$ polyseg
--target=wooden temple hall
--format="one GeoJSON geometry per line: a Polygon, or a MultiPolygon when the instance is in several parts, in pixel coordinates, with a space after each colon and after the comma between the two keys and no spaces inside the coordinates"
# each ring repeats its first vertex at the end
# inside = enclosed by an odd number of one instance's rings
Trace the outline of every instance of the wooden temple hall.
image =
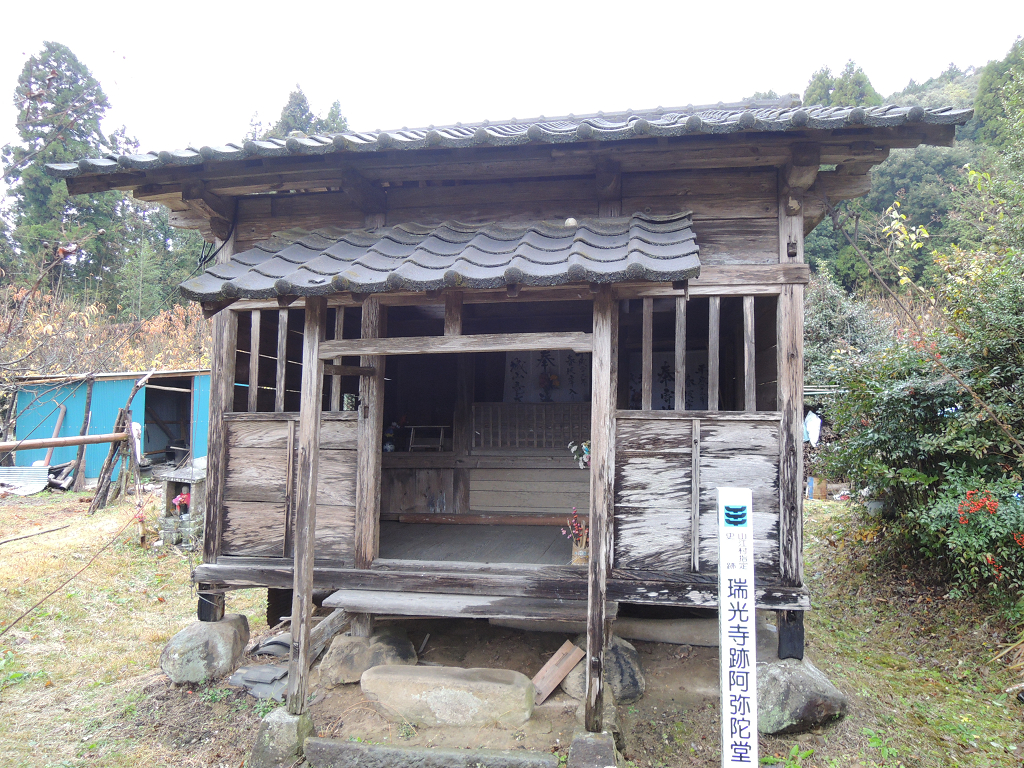
{"type": "Polygon", "coordinates": [[[835,202],[867,193],[870,169],[897,147],[948,145],[970,112],[914,107],[826,108],[774,102],[326,136],[294,136],[235,145],[95,159],[51,167],[75,194],[118,188],[171,207],[173,222],[219,241],[214,264],[182,286],[215,319],[204,561],[196,570],[203,619],[220,618],[225,590],[249,587],[294,590],[292,695],[304,700],[312,590],[332,590],[328,603],[354,614],[353,632],[370,633],[373,614],[584,619],[588,622],[587,727],[600,728],[602,651],[620,602],[716,608],[717,486],[752,488],[758,607],[778,611],[781,656],[803,656],[802,612],[810,607],[801,561],[802,395],[803,239],[835,202]],[[589,563],[575,566],[562,529],[574,508],[589,522],[589,563]],[[589,467],[581,468],[567,444],[590,441],[589,467]]]}

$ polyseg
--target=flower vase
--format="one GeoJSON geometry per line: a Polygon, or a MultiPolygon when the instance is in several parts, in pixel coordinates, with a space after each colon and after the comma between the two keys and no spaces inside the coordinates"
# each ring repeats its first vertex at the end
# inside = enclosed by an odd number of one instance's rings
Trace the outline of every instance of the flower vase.
{"type": "Polygon", "coordinates": [[[587,546],[579,546],[573,544],[572,549],[571,564],[576,565],[587,565],[589,562],[589,552],[587,546]]]}

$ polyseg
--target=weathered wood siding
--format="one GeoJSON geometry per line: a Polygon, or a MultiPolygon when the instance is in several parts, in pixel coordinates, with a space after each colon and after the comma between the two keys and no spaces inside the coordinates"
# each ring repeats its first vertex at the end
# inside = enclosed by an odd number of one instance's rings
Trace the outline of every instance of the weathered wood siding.
{"type": "Polygon", "coordinates": [[[589,472],[576,467],[569,469],[496,468],[476,469],[470,470],[470,508],[473,512],[540,513],[563,515],[568,518],[575,506],[581,517],[586,517],[589,509],[590,489],[589,472]]]}
{"type": "Polygon", "coordinates": [[[761,583],[777,583],[779,578],[779,484],[778,476],[779,426],[777,420],[718,419],[707,411],[668,419],[663,411],[659,419],[619,417],[616,422],[615,531],[614,568],[619,569],[715,575],[717,568],[717,487],[750,487],[753,491],[755,570],[761,583]],[[694,545],[693,493],[699,485],[696,551],[694,545]],[[699,469],[695,484],[694,465],[699,469]]]}
{"type": "MultiPolygon", "coordinates": [[[[619,209],[626,216],[639,212],[660,214],[691,210],[702,265],[779,263],[778,173],[774,168],[735,168],[621,173],[619,209]]],[[[386,226],[407,223],[433,225],[453,220],[469,224],[497,221],[514,222],[600,216],[599,186],[592,174],[569,178],[514,181],[500,180],[460,181],[442,185],[425,182],[392,183],[387,190],[386,226]]],[[[309,229],[328,226],[363,228],[366,217],[343,191],[246,197],[239,200],[236,252],[269,238],[273,232],[298,227],[309,229]]]]}
{"type": "MultiPolygon", "coordinates": [[[[294,502],[296,460],[297,414],[226,415],[226,456],[221,554],[247,556],[289,557],[293,537],[292,506],[294,502]]],[[[356,430],[355,414],[329,415],[322,420],[321,425],[317,495],[316,557],[351,563],[354,531],[355,442],[356,430]]]]}

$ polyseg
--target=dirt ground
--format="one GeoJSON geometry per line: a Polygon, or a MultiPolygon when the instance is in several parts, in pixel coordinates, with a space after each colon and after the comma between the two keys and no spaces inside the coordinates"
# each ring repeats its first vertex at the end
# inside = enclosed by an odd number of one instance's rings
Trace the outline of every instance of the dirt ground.
{"type": "MultiPolygon", "coordinates": [[[[89,495],[41,494],[30,499],[0,500],[0,539],[69,527],[0,546],[0,631],[103,550],[90,566],[0,639],[0,765],[21,768],[136,768],[143,766],[242,768],[264,715],[277,704],[258,701],[222,680],[199,686],[173,686],[157,667],[166,640],[195,619],[195,596],[188,581],[195,558],[174,548],[140,548],[134,505],[116,506],[91,517],[85,514],[89,495]]],[[[1021,765],[1024,752],[1024,706],[1007,689],[1021,681],[1022,654],[991,662],[1004,643],[1018,639],[1019,631],[1001,624],[983,600],[951,600],[934,571],[884,546],[878,530],[851,505],[813,502],[805,514],[805,568],[814,608],[807,616],[807,655],[849,698],[847,718],[806,735],[760,739],[761,757],[781,761],[796,748],[798,757],[785,764],[810,768],[1021,765]]],[[[714,680],[714,652],[702,648],[636,642],[647,682],[644,698],[616,708],[628,768],[666,768],[719,765],[718,708],[712,685],[693,695],[694,678],[714,680]]],[[[325,689],[314,667],[312,714],[317,730],[326,736],[392,744],[527,749],[565,754],[576,724],[577,702],[557,691],[523,728],[419,729],[384,719],[361,697],[357,684],[325,689]]],[[[516,669],[531,677],[570,634],[520,632],[477,620],[435,621],[404,621],[417,649],[428,635],[423,662],[516,669]]],[[[264,590],[231,592],[227,610],[249,616],[254,641],[268,633],[264,590]]]]}

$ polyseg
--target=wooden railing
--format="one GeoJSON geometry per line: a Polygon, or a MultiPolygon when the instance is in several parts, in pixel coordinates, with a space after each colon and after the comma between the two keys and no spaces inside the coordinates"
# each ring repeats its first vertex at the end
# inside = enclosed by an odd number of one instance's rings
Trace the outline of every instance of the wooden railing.
{"type": "Polygon", "coordinates": [[[565,450],[570,441],[579,442],[590,439],[591,408],[589,403],[474,403],[472,429],[473,434],[472,445],[473,449],[513,449],[520,448],[565,450]]]}

